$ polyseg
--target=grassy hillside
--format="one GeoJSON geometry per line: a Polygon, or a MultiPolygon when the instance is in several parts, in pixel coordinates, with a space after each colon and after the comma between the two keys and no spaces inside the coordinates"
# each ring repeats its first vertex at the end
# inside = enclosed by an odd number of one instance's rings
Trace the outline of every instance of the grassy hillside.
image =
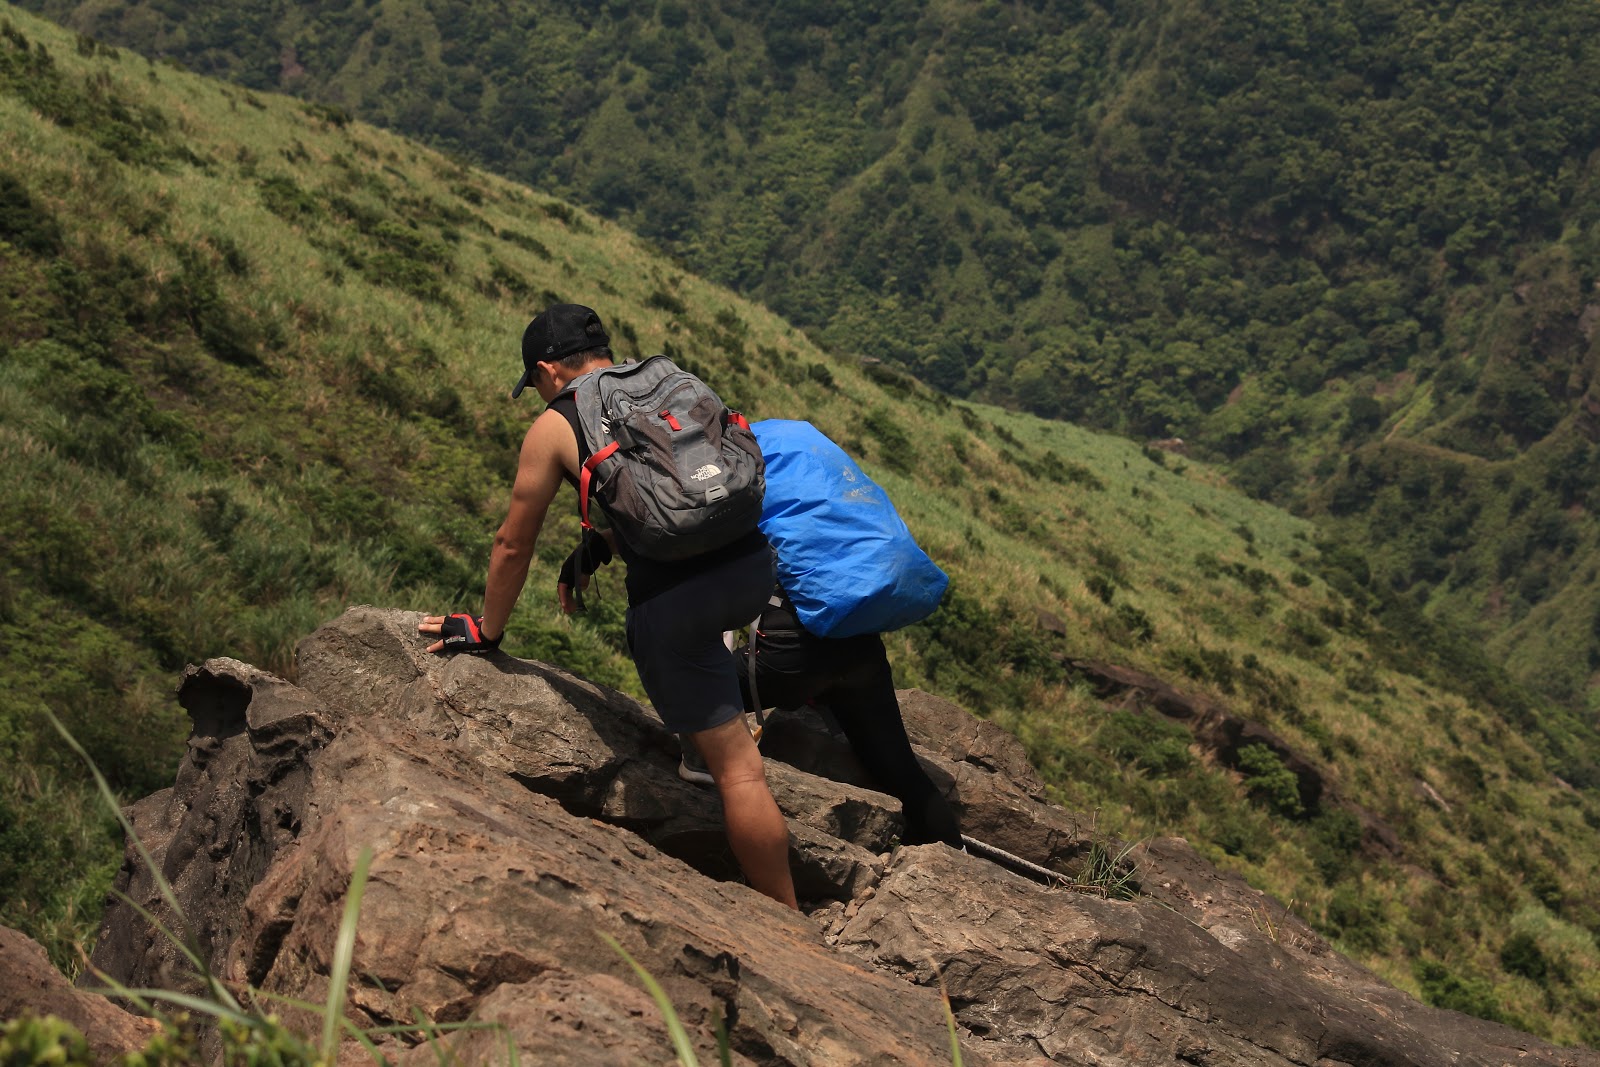
{"type": "MultiPolygon", "coordinates": [[[[165,785],[182,750],[183,718],[168,694],[183,662],[224,653],[291,675],[293,642],[353,601],[432,609],[477,605],[490,536],[504,509],[517,444],[538,404],[510,402],[520,331],[534,308],[560,298],[599,307],[626,356],[665,350],[698,370],[754,417],[808,417],[864,461],[953,580],[940,612],[890,639],[899,679],[958,699],[1020,735],[1064,804],[1096,813],[1100,829],[1132,837],[1179,832],[1325,929],[1344,950],[1431,1001],[1510,1021],[1566,1042],[1599,1042],[1600,807],[1593,728],[1531,700],[1493,667],[1374,584],[1358,556],[1322,549],[1307,523],[1235,492],[1211,467],[1067,425],[948,399],[891,367],[821,350],[783,319],[685,271],[612,223],[321,107],[222,84],[113,50],[6,7],[0,23],[0,453],[9,475],[0,494],[0,755],[24,773],[0,779],[0,919],[45,939],[60,962],[89,931],[119,849],[40,712],[62,717],[129,796],[165,785]],[[1072,662],[1110,661],[1150,672],[1269,729],[1283,741],[1219,758],[1193,744],[1182,726],[1096,700],[1072,662]],[[1304,758],[1339,788],[1308,807],[1284,761],[1304,758]]],[[[637,692],[621,647],[622,588],[612,576],[591,615],[567,620],[554,607],[552,567],[574,544],[575,523],[564,515],[541,544],[541,564],[510,626],[507,648],[637,692]]]]}
{"type": "Polygon", "coordinates": [[[1520,680],[1571,706],[1600,712],[1600,526],[1600,387],[1596,378],[1600,225],[1593,147],[1600,138],[1600,13],[1591,2],[1164,0],[1160,3],[709,3],[541,0],[301,5],[30,0],[28,5],[103,38],[256,88],[291,91],[444,147],[624,222],[707,276],[772,307],[831,350],[881,356],[946,391],[1143,437],[1183,436],[1252,492],[1336,520],[1330,528],[1366,553],[1377,578],[1432,614],[1473,629],[1520,680]]]}

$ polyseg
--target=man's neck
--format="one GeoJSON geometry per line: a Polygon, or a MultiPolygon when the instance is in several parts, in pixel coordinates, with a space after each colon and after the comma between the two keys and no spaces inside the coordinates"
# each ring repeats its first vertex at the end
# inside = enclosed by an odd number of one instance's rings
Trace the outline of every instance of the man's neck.
{"type": "Polygon", "coordinates": [[[570,384],[588,373],[614,365],[613,361],[604,359],[596,359],[575,370],[570,370],[563,366],[558,366],[551,376],[556,384],[558,391],[564,389],[570,384]]]}

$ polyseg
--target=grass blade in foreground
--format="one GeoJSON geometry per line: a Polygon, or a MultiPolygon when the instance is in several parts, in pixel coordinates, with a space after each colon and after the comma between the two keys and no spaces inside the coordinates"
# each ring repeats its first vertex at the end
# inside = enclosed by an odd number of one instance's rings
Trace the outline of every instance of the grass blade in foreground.
{"type": "Polygon", "coordinates": [[[686,1031],[666,994],[657,981],[613,938],[606,933],[598,934],[637,974],[662,1012],[680,1064],[684,1067],[698,1067],[698,1061],[686,1031]]]}
{"type": "Polygon", "coordinates": [[[330,985],[323,1020],[323,1030],[320,1052],[323,1062],[332,1063],[336,1060],[338,1036],[343,1017],[346,989],[356,935],[356,926],[368,871],[373,857],[371,848],[365,848],[358,856],[338,933],[330,976],[330,985]]]}
{"type": "Polygon", "coordinates": [[[722,1013],[720,1009],[713,1014],[713,1025],[717,1043],[719,1063],[720,1067],[732,1067],[732,1060],[731,1043],[722,1013]]]}
{"type": "Polygon", "coordinates": [[[939,986],[941,998],[941,1004],[944,1012],[950,1040],[951,1057],[953,1067],[963,1067],[963,1060],[960,1047],[957,1026],[954,1017],[947,988],[942,973],[935,962],[933,967],[939,986]]]}

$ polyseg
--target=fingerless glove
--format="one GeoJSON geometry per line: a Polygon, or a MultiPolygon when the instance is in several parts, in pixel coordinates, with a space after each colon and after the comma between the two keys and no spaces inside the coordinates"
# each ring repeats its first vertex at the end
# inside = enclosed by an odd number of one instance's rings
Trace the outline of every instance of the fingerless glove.
{"type": "Polygon", "coordinates": [[[443,651],[482,655],[499,650],[502,637],[487,639],[482,632],[482,616],[473,616],[463,613],[457,613],[448,616],[441,625],[440,635],[444,645],[443,651]]]}
{"type": "Polygon", "coordinates": [[[562,563],[557,582],[576,589],[578,574],[591,575],[601,566],[609,563],[613,557],[612,549],[604,537],[591,531],[585,531],[579,547],[562,563]]]}

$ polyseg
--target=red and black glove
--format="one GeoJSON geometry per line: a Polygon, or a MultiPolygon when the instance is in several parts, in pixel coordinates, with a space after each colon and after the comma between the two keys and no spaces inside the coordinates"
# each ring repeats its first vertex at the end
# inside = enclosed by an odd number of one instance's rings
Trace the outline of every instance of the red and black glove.
{"type": "Polygon", "coordinates": [[[592,531],[584,531],[578,548],[563,562],[558,575],[558,583],[572,587],[579,586],[579,575],[590,577],[598,568],[611,562],[613,555],[610,545],[604,537],[592,531]]]}
{"type": "Polygon", "coordinates": [[[612,549],[605,538],[592,530],[585,530],[578,548],[563,563],[558,574],[557,592],[563,611],[568,613],[585,611],[582,592],[592,574],[601,566],[610,562],[613,557],[612,549]]]}
{"type": "Polygon", "coordinates": [[[482,630],[482,616],[473,616],[463,613],[456,613],[446,617],[440,627],[440,637],[444,646],[441,651],[483,655],[499,650],[503,636],[491,639],[485,636],[482,630]]]}

